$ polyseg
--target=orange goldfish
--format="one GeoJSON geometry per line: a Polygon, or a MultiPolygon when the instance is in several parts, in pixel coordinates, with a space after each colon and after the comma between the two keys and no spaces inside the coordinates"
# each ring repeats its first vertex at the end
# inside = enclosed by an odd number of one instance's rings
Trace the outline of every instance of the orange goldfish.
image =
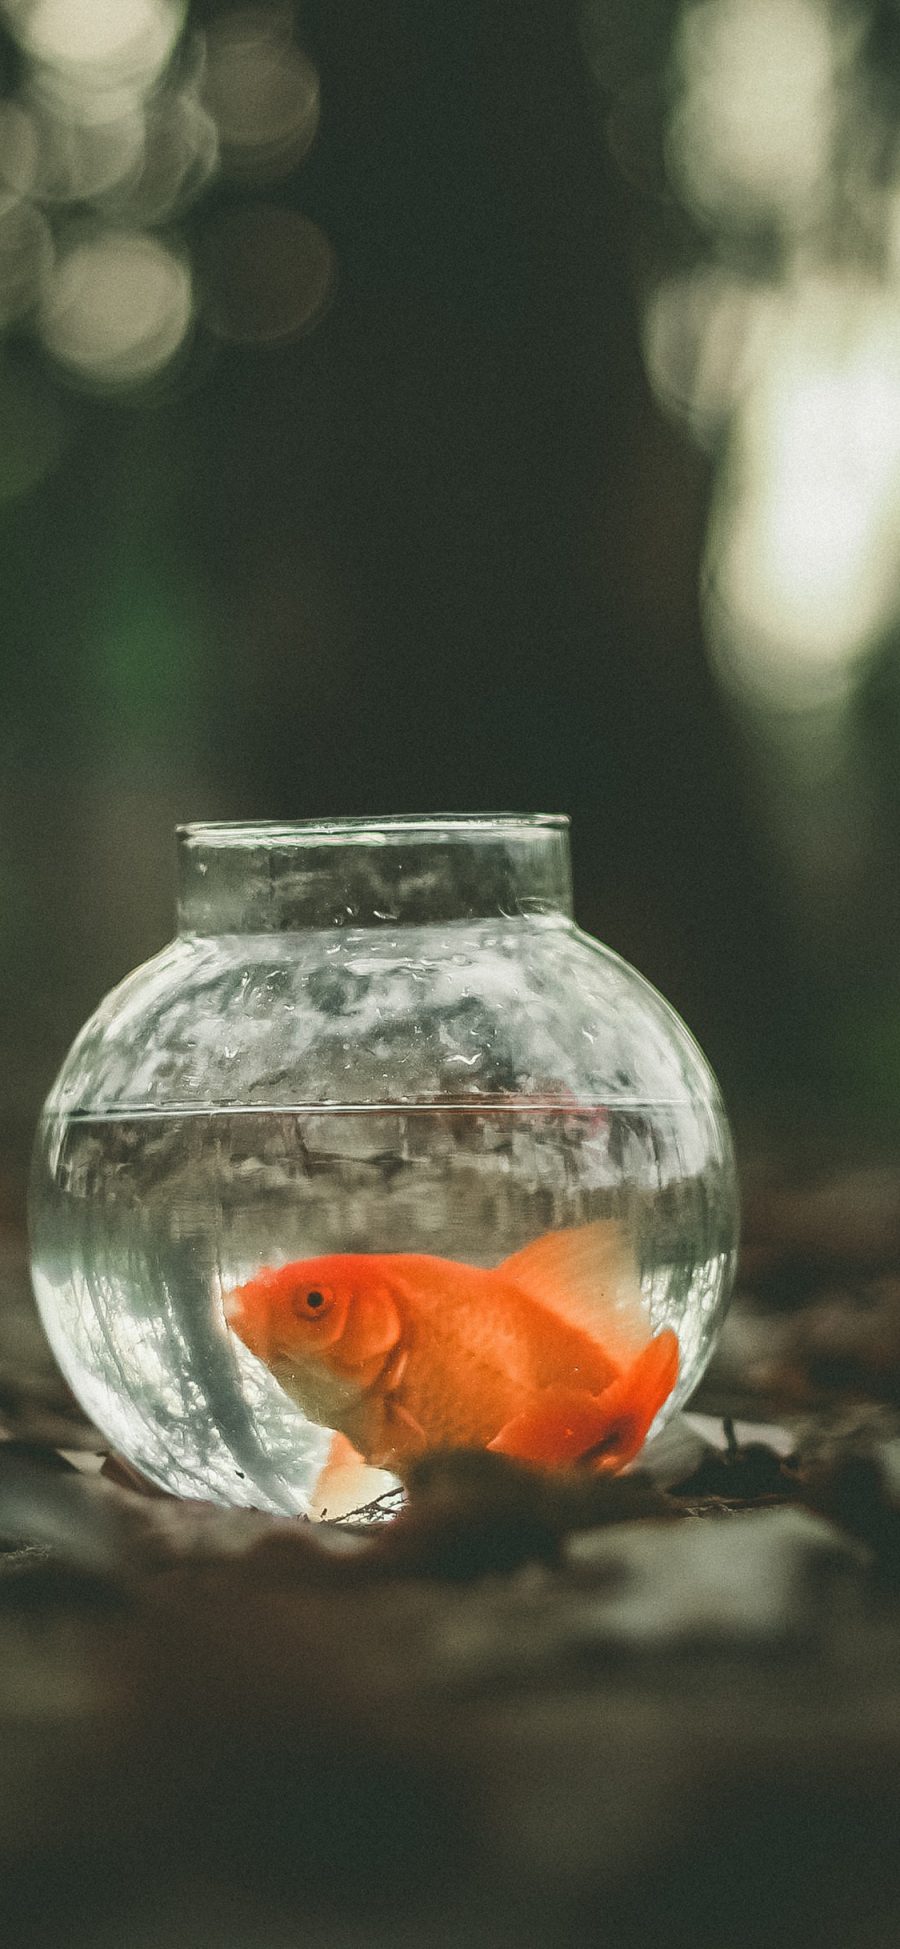
{"type": "Polygon", "coordinates": [[[491,1270],[422,1254],[334,1254],[265,1269],[224,1297],[227,1323],[311,1420],[338,1433],[337,1451],[402,1478],[411,1462],[427,1449],[447,1445],[484,1447],[542,1465],[583,1464],[606,1470],[618,1470],[637,1453],[659,1408],[672,1391],[678,1372],[678,1338],[667,1328],[653,1337],[640,1289],[617,1224],[601,1221],[571,1230],[548,1233],[491,1270]]]}

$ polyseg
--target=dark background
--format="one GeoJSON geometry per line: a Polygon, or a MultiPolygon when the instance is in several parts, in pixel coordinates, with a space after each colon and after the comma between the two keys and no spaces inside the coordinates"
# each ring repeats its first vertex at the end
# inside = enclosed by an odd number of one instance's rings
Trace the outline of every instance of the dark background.
{"type": "MultiPolygon", "coordinates": [[[[587,1944],[880,1949],[895,1941],[900,1354],[900,900],[900,635],[900,349],[900,15],[895,0],[583,0],[265,0],[261,10],[319,71],[322,123],[297,167],[222,167],[170,207],[136,218],[126,184],[89,196],[74,164],[103,79],[81,73],[92,32],[115,40],[116,0],[3,1],[0,55],[0,1898],[10,1944],[149,1949],[170,1944],[587,1944]],[[32,1311],[21,1232],[28,1153],[41,1099],[77,1029],[103,993],[171,934],[176,821],[494,809],[572,814],[578,919],[641,968],[681,1010],[718,1070],[739,1139],[745,1217],[740,1290],[704,1385],[682,1479],[544,1483],[450,1457],[358,1559],[258,1513],[145,1497],[63,1386],[32,1311]],[[719,497],[741,409],[723,402],[745,350],[729,306],[787,291],[799,276],[812,377],[834,408],[838,461],[813,413],[808,454],[790,455],[804,519],[780,532],[808,596],[806,650],[821,651],[831,620],[810,583],[819,502],[838,557],[843,524],[887,514],[887,555],[858,553],[862,607],[888,561],[877,618],[838,701],[800,682],[797,644],[770,642],[771,695],[730,683],[705,600],[706,538],[741,513],[719,497]],[[121,225],[147,231],[192,265],[196,315],[180,352],[141,382],[54,357],[75,331],[29,271],[29,237],[58,250],[121,225]],[[27,22],[63,27],[56,104],[17,188],[16,111],[36,83],[27,22]],[[829,107],[803,91],[822,22],[843,76],[828,156],[809,199],[786,208],[829,107]],[[690,60],[712,124],[696,149],[693,202],[665,147],[687,86],[684,31],[700,22],[690,60]],[[701,357],[691,341],[692,274],[714,270],[726,304],[701,357]],[[334,251],[335,289],[314,330],[285,329],[321,257],[334,251]],[[297,257],[223,251],[232,220],[272,240],[294,214],[297,257]],[[653,292],[677,277],[668,380],[651,354],[653,292]],[[831,340],[829,298],[808,272],[838,278],[851,325],[831,340]],[[856,296],[876,351],[854,366],[856,296]]],[[[179,44],[136,113],[202,93],[215,31],[240,6],[191,4],[179,44]]],[[[82,347],[121,343],[122,314],[88,317],[82,347]]],[[[175,0],[123,0],[120,19],[161,19],[175,0]]]]}
{"type": "MultiPolygon", "coordinates": [[[[56,466],[0,509],[3,638],[0,797],[0,1087],[9,1215],[20,1211],[22,1167],[39,1101],[78,1026],[103,992],[172,932],[172,828],[177,820],[442,810],[561,810],[572,813],[578,918],[649,975],[683,1013],[717,1068],[741,1138],[749,1148],[801,1131],[816,1144],[892,1143],[900,1118],[900,988],[894,948],[896,681],[892,646],[874,654],[854,706],[874,803],[872,838],[830,900],[828,792],[806,807],[809,869],[785,866],[777,763],[757,764],[753,728],[721,690],[704,647],[697,583],[715,457],[698,451],[655,402],[641,362],[640,273],[648,233],[682,249],[683,219],[626,183],[605,139],[610,103],[586,56],[581,10],[561,0],[307,0],[293,31],[321,78],[322,126],[301,166],[260,190],[219,178],[176,223],[199,268],[200,311],[190,354],[168,388],[97,398],[56,370],[21,324],[5,356],[62,411],[67,435],[56,466]],[[206,328],[202,274],[205,227],[249,196],[305,213],[331,240],[337,269],[333,301],[316,329],[282,344],[230,344],[206,328]]],[[[664,73],[677,6],[648,14],[644,59],[664,73]]],[[[197,32],[223,9],[196,5],[188,27],[197,32]]],[[[16,86],[18,53],[7,41],[6,88],[16,86]]]]}

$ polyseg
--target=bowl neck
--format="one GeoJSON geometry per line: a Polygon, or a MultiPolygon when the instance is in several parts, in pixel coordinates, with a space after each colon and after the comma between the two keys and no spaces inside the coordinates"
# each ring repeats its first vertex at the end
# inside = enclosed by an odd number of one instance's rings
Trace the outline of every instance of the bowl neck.
{"type": "Polygon", "coordinates": [[[568,820],[562,817],[481,816],[423,819],[354,820],[278,825],[210,825],[181,827],[178,834],[178,912],[180,931],[207,935],[228,932],[273,932],[332,927],[367,927],[554,914],[570,919],[572,906],[568,820]]]}

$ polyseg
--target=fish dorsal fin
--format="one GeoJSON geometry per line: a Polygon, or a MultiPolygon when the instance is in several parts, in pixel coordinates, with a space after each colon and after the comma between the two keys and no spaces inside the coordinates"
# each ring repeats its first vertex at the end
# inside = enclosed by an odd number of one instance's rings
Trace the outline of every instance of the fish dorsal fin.
{"type": "Polygon", "coordinates": [[[629,1363],[651,1338],[652,1330],[632,1251],[621,1225],[613,1220],[599,1220],[583,1226],[547,1233],[510,1257],[496,1268],[522,1291],[592,1337],[619,1365],[629,1363]]]}

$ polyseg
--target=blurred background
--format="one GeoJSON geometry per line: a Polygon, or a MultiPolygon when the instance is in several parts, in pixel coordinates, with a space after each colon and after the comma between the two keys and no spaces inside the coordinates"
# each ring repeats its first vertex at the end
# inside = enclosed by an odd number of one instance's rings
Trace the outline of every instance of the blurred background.
{"type": "Polygon", "coordinates": [[[892,0],[452,0],[259,0],[0,0],[0,1218],[18,1220],[33,1119],[72,1036],[104,990],[171,935],[176,820],[441,810],[564,810],[573,814],[578,918],[664,989],[712,1057],[745,1149],[801,1143],[847,1156],[900,1141],[900,7],[892,0]]]}

